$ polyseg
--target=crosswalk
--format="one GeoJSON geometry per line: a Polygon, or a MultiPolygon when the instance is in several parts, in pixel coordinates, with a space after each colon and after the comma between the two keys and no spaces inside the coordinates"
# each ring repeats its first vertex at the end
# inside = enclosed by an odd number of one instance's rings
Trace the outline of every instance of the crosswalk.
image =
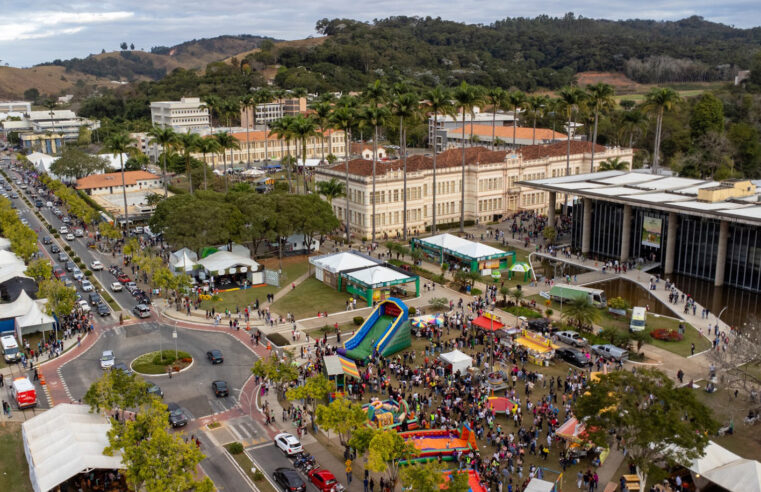
{"type": "Polygon", "coordinates": [[[225,426],[237,441],[242,443],[245,448],[272,442],[263,430],[259,429],[255,423],[245,417],[244,419],[239,419],[228,421],[225,426]]]}

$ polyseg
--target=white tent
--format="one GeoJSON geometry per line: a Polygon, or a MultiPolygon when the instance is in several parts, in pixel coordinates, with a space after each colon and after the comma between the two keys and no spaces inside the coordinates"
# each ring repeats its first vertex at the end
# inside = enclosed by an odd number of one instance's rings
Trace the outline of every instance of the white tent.
{"type": "Polygon", "coordinates": [[[235,273],[242,273],[256,271],[259,269],[259,264],[255,261],[247,257],[242,256],[226,251],[218,251],[198,261],[201,266],[212,275],[223,275],[235,273]]]}
{"type": "Polygon", "coordinates": [[[10,240],[6,238],[0,237],[0,250],[2,250],[6,251],[10,250],[11,245],[10,240]]]}
{"type": "Polygon", "coordinates": [[[446,353],[442,353],[439,357],[445,364],[451,365],[452,373],[459,372],[464,375],[468,368],[472,367],[472,357],[458,350],[446,353]]]}
{"type": "Polygon", "coordinates": [[[0,319],[16,318],[19,317],[24,316],[30,312],[34,307],[35,302],[23,289],[15,301],[5,304],[0,304],[0,319]]]}
{"type": "Polygon", "coordinates": [[[241,173],[243,176],[252,177],[256,177],[265,175],[266,173],[264,170],[253,168],[245,170],[241,173]]]}
{"type": "Polygon", "coordinates": [[[386,283],[409,279],[413,279],[409,276],[387,267],[379,265],[355,271],[345,274],[348,278],[358,281],[368,286],[373,286],[386,283]]]}
{"type": "Polygon", "coordinates": [[[334,274],[350,270],[378,265],[381,261],[349,251],[313,257],[309,257],[309,262],[317,268],[334,274]]]}
{"type": "Polygon", "coordinates": [[[710,482],[732,492],[761,492],[761,462],[754,460],[744,459],[710,440],[702,457],[695,460],[686,467],[694,474],[698,486],[702,489],[710,482]]]}
{"type": "Polygon", "coordinates": [[[44,312],[44,307],[47,302],[47,298],[42,300],[33,301],[29,311],[25,314],[16,318],[16,323],[20,334],[25,335],[31,333],[49,331],[54,329],[55,319],[44,312]]]}
{"type": "Polygon", "coordinates": [[[551,482],[536,478],[532,478],[524,490],[524,492],[552,492],[554,489],[554,484],[551,482]]]}
{"type": "Polygon", "coordinates": [[[38,152],[33,152],[26,156],[28,160],[39,172],[43,172],[48,173],[53,162],[57,161],[57,158],[44,153],[38,152]]]}
{"type": "Polygon", "coordinates": [[[420,239],[421,242],[447,250],[474,259],[496,255],[504,254],[505,252],[496,248],[480,243],[461,238],[447,233],[420,239]]]}
{"type": "Polygon", "coordinates": [[[305,166],[306,167],[316,167],[320,165],[321,160],[319,159],[312,159],[308,158],[307,160],[306,158],[306,163],[304,163],[303,159],[299,159],[297,165],[301,167],[305,166]]]}
{"type": "Polygon", "coordinates": [[[187,248],[183,248],[170,255],[169,262],[172,272],[189,272],[197,268],[198,265],[197,260],[197,254],[187,248]]]}
{"type": "Polygon", "coordinates": [[[60,404],[22,423],[22,435],[25,453],[29,467],[30,479],[35,492],[49,491],[75,475],[95,469],[123,469],[121,453],[116,450],[112,456],[103,455],[103,450],[109,445],[107,433],[112,426],[106,417],[97,413],[91,413],[87,405],[60,404]]]}

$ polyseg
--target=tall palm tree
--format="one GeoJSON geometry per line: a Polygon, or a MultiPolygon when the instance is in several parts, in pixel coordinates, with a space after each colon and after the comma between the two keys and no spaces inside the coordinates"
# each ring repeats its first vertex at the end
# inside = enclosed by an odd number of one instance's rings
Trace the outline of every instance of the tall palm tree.
{"type": "Polygon", "coordinates": [[[213,136],[218,142],[219,147],[222,152],[223,160],[225,184],[225,192],[229,191],[228,190],[228,178],[225,153],[225,150],[230,149],[232,154],[232,149],[241,149],[238,140],[234,136],[227,132],[221,132],[213,136]]]}
{"type": "Polygon", "coordinates": [[[518,111],[521,106],[527,101],[527,97],[522,91],[517,90],[511,91],[506,95],[508,104],[513,110],[513,141],[512,145],[514,151],[516,148],[516,141],[517,127],[518,111]]]}
{"type": "Polygon", "coordinates": [[[307,143],[308,139],[317,135],[318,125],[317,121],[313,117],[300,114],[293,119],[291,127],[292,134],[301,145],[302,157],[302,168],[304,188],[304,194],[308,194],[307,177],[307,168],[306,164],[307,154],[307,143]]]}
{"type": "Polygon", "coordinates": [[[590,172],[594,172],[595,146],[596,148],[599,114],[600,112],[608,110],[614,107],[615,103],[614,99],[615,91],[612,85],[604,83],[598,83],[587,87],[587,98],[589,105],[593,111],[594,115],[594,120],[592,144],[591,157],[590,172]]]}
{"type": "Polygon", "coordinates": [[[622,120],[624,129],[629,132],[628,147],[632,148],[635,133],[644,129],[647,124],[647,119],[644,113],[637,109],[633,109],[624,112],[622,120]]]}
{"type": "MultiPolygon", "coordinates": [[[[571,86],[562,88],[559,92],[560,98],[562,100],[564,109],[566,114],[567,126],[567,148],[566,171],[566,176],[570,175],[570,152],[571,134],[574,129],[575,116],[576,112],[585,103],[585,92],[577,87],[571,86]]],[[[565,197],[565,213],[568,214],[568,195],[566,192],[565,197]]]]}
{"type": "Polygon", "coordinates": [[[125,173],[124,162],[124,153],[131,154],[136,151],[135,145],[136,141],[125,132],[120,132],[113,134],[106,139],[104,143],[105,148],[114,156],[118,156],[120,160],[124,208],[125,228],[127,228],[129,223],[128,206],[127,202],[125,173]]]}
{"type": "Polygon", "coordinates": [[[399,94],[391,101],[390,106],[391,114],[399,119],[399,128],[400,150],[402,154],[403,164],[403,240],[407,241],[407,141],[407,129],[405,125],[405,121],[409,122],[418,118],[420,108],[420,100],[416,94],[410,92],[399,94]]]}
{"type": "MultiPolygon", "coordinates": [[[[272,91],[267,88],[263,88],[256,90],[253,94],[254,103],[253,110],[253,124],[255,128],[257,123],[256,116],[256,109],[259,105],[271,103],[274,96],[272,91]]],[[[264,160],[265,164],[269,162],[268,147],[268,121],[265,119],[264,123],[265,127],[264,150],[265,155],[264,160]]]]}
{"type": "Polygon", "coordinates": [[[533,118],[532,145],[536,145],[536,129],[537,115],[546,108],[549,98],[543,95],[530,95],[524,104],[526,108],[531,110],[533,118]]]}
{"type": "Polygon", "coordinates": [[[191,172],[191,154],[199,149],[199,143],[201,139],[198,134],[192,133],[188,129],[187,133],[177,134],[173,145],[179,150],[181,150],[185,161],[187,178],[189,185],[189,193],[193,195],[193,186],[191,172]]]}
{"type": "Polygon", "coordinates": [[[495,150],[496,128],[496,112],[506,106],[506,91],[500,87],[491,87],[486,92],[486,99],[492,107],[492,138],[491,149],[495,150]]]}
{"type": "Polygon", "coordinates": [[[239,104],[246,116],[246,136],[247,158],[247,169],[251,168],[251,159],[249,131],[250,130],[249,113],[249,109],[253,108],[254,120],[255,120],[256,107],[253,94],[248,93],[244,95],[240,98],[239,104]]]}
{"type": "Polygon", "coordinates": [[[209,113],[210,130],[210,134],[213,135],[214,133],[213,129],[214,127],[214,113],[219,111],[220,106],[222,101],[218,96],[214,95],[208,95],[204,97],[203,96],[202,100],[204,104],[200,107],[203,109],[207,109],[209,113]]]}
{"type": "Polygon", "coordinates": [[[384,83],[380,79],[376,79],[373,83],[369,84],[362,94],[363,99],[370,105],[377,107],[386,101],[388,90],[384,83]]]}
{"type": "Polygon", "coordinates": [[[341,100],[347,104],[336,108],[331,115],[331,120],[336,127],[344,131],[345,151],[345,182],[346,204],[345,215],[346,237],[347,244],[350,244],[350,204],[349,181],[350,136],[352,128],[356,123],[357,116],[356,111],[353,106],[354,102],[347,100],[341,100]]]}
{"type": "Polygon", "coordinates": [[[376,204],[377,200],[376,193],[376,177],[377,155],[377,146],[379,135],[379,128],[384,126],[390,116],[390,112],[386,107],[378,106],[371,106],[365,108],[361,116],[362,123],[369,127],[373,128],[374,133],[373,142],[372,186],[371,200],[372,202],[372,243],[375,243],[376,237],[376,204]]]}
{"type": "Polygon", "coordinates": [[[317,184],[317,191],[321,194],[325,196],[328,202],[332,206],[332,202],[334,198],[339,197],[345,195],[344,184],[332,177],[329,181],[322,181],[317,184]]]}
{"type": "Polygon", "coordinates": [[[670,111],[681,99],[678,93],[672,89],[668,88],[653,88],[646,96],[645,103],[643,107],[646,111],[650,111],[656,113],[656,122],[655,137],[653,157],[653,166],[652,173],[656,172],[659,164],[662,126],[663,115],[665,111],[670,111]]]}
{"type": "Polygon", "coordinates": [[[207,179],[207,170],[206,155],[211,154],[213,155],[218,153],[222,150],[218,140],[213,137],[200,138],[198,145],[198,149],[203,155],[203,166],[204,186],[204,190],[208,190],[207,179]]]}
{"type": "Polygon", "coordinates": [[[165,199],[168,195],[166,159],[167,157],[167,147],[175,143],[177,135],[171,127],[161,127],[155,124],[148,132],[148,134],[151,138],[150,143],[153,145],[161,145],[163,150],[162,156],[163,164],[162,177],[165,199]]]}
{"type": "Polygon", "coordinates": [[[290,164],[285,162],[285,154],[284,143],[289,130],[288,127],[289,122],[284,118],[272,121],[269,126],[270,132],[267,136],[268,139],[270,135],[277,135],[277,137],[280,142],[280,159],[281,165],[285,166],[286,168],[289,191],[289,193],[292,192],[292,183],[290,171],[290,164]]]}
{"type": "Polygon", "coordinates": [[[451,101],[451,93],[440,85],[427,92],[424,96],[426,104],[433,114],[434,122],[433,128],[434,128],[432,147],[433,151],[432,166],[432,185],[433,189],[432,218],[431,233],[435,235],[436,229],[436,218],[437,202],[436,198],[437,190],[437,177],[436,173],[437,167],[437,148],[436,137],[438,118],[439,114],[446,115],[455,115],[455,108],[451,101]]]}
{"type": "MultiPolygon", "coordinates": [[[[330,115],[332,111],[332,104],[328,102],[319,101],[311,105],[311,108],[314,112],[315,120],[319,127],[321,142],[321,161],[325,162],[325,136],[327,131],[330,127],[330,115]]],[[[332,151],[331,139],[328,139],[329,147],[327,152],[331,155],[332,151]]]]}
{"type": "Polygon", "coordinates": [[[462,138],[461,142],[462,150],[461,192],[460,215],[460,233],[464,232],[465,202],[465,173],[466,165],[465,142],[465,118],[466,112],[471,113],[471,129],[474,113],[474,107],[482,101],[481,94],[477,87],[470,85],[463,81],[455,90],[453,96],[457,106],[460,110],[462,118],[462,138]]]}

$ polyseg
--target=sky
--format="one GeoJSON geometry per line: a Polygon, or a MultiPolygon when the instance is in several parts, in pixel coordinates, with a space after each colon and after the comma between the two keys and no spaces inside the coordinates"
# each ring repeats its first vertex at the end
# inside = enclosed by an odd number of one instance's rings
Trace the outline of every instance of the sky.
{"type": "Polygon", "coordinates": [[[761,11],[758,7],[758,0],[615,0],[577,0],[571,3],[557,0],[540,0],[533,2],[510,0],[325,0],[286,0],[272,1],[250,0],[215,0],[211,3],[192,0],[135,1],[91,0],[0,0],[0,6],[5,14],[0,19],[0,63],[18,67],[26,67],[55,59],[82,58],[94,53],[118,50],[121,42],[135,43],[135,48],[149,50],[154,46],[169,46],[193,39],[228,34],[249,34],[269,36],[279,39],[299,39],[316,34],[314,27],[318,19],[338,17],[367,20],[395,15],[430,16],[461,22],[487,24],[506,17],[534,17],[538,15],[563,16],[568,10],[585,17],[615,19],[639,18],[673,20],[698,15],[709,20],[745,28],[761,25],[761,11]]]}

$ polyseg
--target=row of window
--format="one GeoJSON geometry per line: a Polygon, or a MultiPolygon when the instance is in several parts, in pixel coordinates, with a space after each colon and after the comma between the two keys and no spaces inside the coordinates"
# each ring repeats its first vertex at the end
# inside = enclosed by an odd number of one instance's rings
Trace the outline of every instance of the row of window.
{"type": "Polygon", "coordinates": [[[479,212],[503,212],[502,205],[502,198],[501,197],[497,198],[494,198],[482,200],[479,200],[478,204],[478,208],[479,212]]]}
{"type": "Polygon", "coordinates": [[[547,199],[547,195],[546,192],[526,192],[521,194],[521,205],[524,206],[538,205],[545,204],[547,199]]]}
{"type": "Polygon", "coordinates": [[[478,185],[479,191],[483,192],[484,191],[500,190],[503,189],[503,177],[496,177],[494,178],[488,178],[479,180],[478,185]]]}

